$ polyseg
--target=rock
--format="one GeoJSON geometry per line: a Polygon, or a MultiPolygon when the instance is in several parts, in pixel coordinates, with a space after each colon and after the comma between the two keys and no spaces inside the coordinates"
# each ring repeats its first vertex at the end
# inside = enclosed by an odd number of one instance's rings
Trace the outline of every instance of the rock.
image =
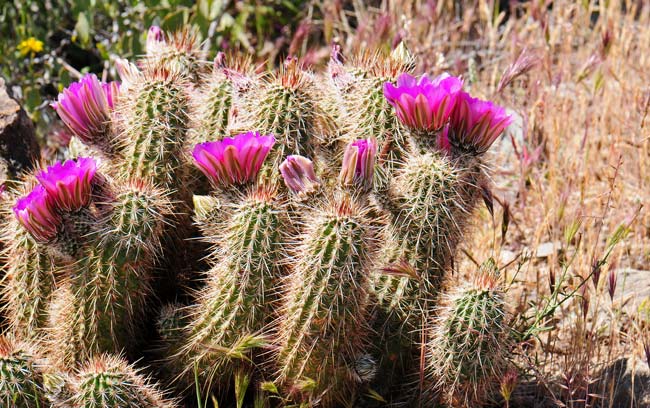
{"type": "Polygon", "coordinates": [[[560,243],[556,242],[546,242],[539,245],[536,249],[535,256],[538,258],[546,258],[550,256],[554,253],[558,251],[561,247],[560,243]]]}
{"type": "Polygon", "coordinates": [[[4,81],[0,77],[0,185],[5,179],[13,178],[21,172],[32,168],[34,164],[39,160],[40,156],[39,147],[36,138],[33,123],[27,114],[13,98],[7,92],[4,81]]]}
{"type": "Polygon", "coordinates": [[[650,407],[650,369],[647,363],[641,359],[632,357],[633,358],[620,358],[603,370],[601,374],[597,389],[603,390],[599,393],[604,397],[601,403],[601,407],[622,407],[645,408],[650,407]]]}
{"type": "Polygon", "coordinates": [[[620,268],[615,271],[617,276],[616,283],[616,289],[614,293],[614,301],[625,309],[628,314],[632,315],[636,314],[639,307],[644,300],[650,297],[650,271],[630,268],[620,268]]]}
{"type": "Polygon", "coordinates": [[[525,143],[525,123],[523,117],[518,112],[511,109],[506,109],[506,113],[512,116],[512,122],[506,129],[501,137],[494,143],[494,149],[497,153],[499,164],[506,168],[514,169],[513,164],[518,162],[515,156],[515,151],[512,143],[513,139],[520,152],[525,143]]]}
{"type": "Polygon", "coordinates": [[[518,254],[514,252],[507,249],[502,249],[500,253],[500,258],[499,256],[500,264],[503,265],[509,264],[512,262],[517,258],[518,254]]]}

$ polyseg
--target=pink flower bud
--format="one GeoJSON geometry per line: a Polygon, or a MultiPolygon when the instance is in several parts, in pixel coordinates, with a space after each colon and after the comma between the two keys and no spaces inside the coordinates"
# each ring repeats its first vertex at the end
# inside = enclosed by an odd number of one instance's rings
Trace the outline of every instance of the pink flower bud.
{"type": "Polygon", "coordinates": [[[342,185],[351,185],[356,184],[365,189],[371,188],[373,180],[375,163],[377,152],[377,141],[373,138],[368,139],[361,139],[353,142],[348,145],[344,153],[343,162],[339,178],[342,185]]]}
{"type": "Polygon", "coordinates": [[[165,43],[165,38],[164,33],[160,27],[155,25],[150,27],[147,34],[146,45],[146,52],[149,54],[153,53],[159,50],[161,45],[165,43]]]}
{"type": "Polygon", "coordinates": [[[313,162],[305,157],[297,155],[291,155],[278,167],[287,187],[296,193],[303,194],[307,194],[316,191],[320,185],[320,183],[314,171],[313,162]]]}

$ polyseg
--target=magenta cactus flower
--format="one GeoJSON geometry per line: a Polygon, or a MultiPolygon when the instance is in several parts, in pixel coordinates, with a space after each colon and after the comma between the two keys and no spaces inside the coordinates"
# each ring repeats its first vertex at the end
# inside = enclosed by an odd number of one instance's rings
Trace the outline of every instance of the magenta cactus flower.
{"type": "Polygon", "coordinates": [[[450,120],[450,127],[449,138],[452,146],[473,152],[477,154],[481,154],[488,150],[493,143],[503,132],[512,121],[511,116],[507,114],[504,108],[492,103],[492,102],[471,97],[467,92],[461,92],[458,99],[456,108],[452,114],[450,120]]]}
{"type": "Polygon", "coordinates": [[[400,121],[408,127],[419,131],[434,132],[439,131],[447,122],[455,106],[458,95],[461,91],[463,83],[459,78],[443,74],[431,80],[425,74],[418,80],[407,73],[403,73],[398,77],[396,86],[389,82],[384,84],[384,94],[388,102],[393,106],[400,121]]]}
{"type": "Polygon", "coordinates": [[[150,27],[147,34],[146,43],[146,52],[151,53],[157,51],[161,43],[165,43],[165,38],[163,30],[159,26],[155,26],[155,25],[150,27]]]}
{"type": "Polygon", "coordinates": [[[91,198],[91,186],[92,180],[96,172],[97,164],[94,159],[81,157],[75,160],[70,160],[50,166],[45,170],[38,173],[36,177],[47,192],[56,208],[61,211],[76,211],[88,205],[91,198]]]}
{"type": "Polygon", "coordinates": [[[13,212],[18,220],[29,233],[39,242],[47,242],[52,240],[56,237],[58,229],[62,221],[60,215],[54,210],[53,201],[43,186],[37,185],[28,195],[17,200],[16,204],[13,208],[13,212]]]}
{"type": "Polygon", "coordinates": [[[259,132],[250,132],[238,135],[233,138],[225,138],[220,141],[200,143],[194,147],[193,154],[197,167],[217,186],[246,183],[254,180],[268,154],[275,143],[275,139],[273,135],[260,136],[259,132]]]}
{"type": "Polygon", "coordinates": [[[316,191],[320,184],[320,182],[315,173],[314,170],[313,162],[307,158],[299,155],[289,155],[279,167],[280,172],[288,188],[294,192],[300,194],[307,194],[316,191]]]}
{"type": "Polygon", "coordinates": [[[443,127],[441,132],[437,135],[436,146],[438,150],[448,155],[451,151],[451,144],[449,138],[449,131],[450,129],[448,124],[443,127]]]}
{"type": "Polygon", "coordinates": [[[102,136],[106,133],[107,125],[110,119],[110,113],[114,108],[119,92],[119,82],[101,83],[95,74],[87,74],[77,82],[73,83],[59,94],[58,99],[52,106],[57,112],[62,120],[71,131],[85,143],[91,143],[94,139],[102,136]]]}
{"type": "Polygon", "coordinates": [[[377,153],[377,141],[373,138],[357,140],[349,144],[345,149],[342,166],[339,178],[343,185],[351,185],[356,184],[364,188],[371,188],[373,180],[375,161],[377,153]]]}

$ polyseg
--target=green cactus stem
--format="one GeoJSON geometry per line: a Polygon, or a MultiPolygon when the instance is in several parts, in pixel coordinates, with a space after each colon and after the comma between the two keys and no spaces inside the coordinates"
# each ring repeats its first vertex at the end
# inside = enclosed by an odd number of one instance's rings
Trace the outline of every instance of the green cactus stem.
{"type": "Polygon", "coordinates": [[[75,408],[141,408],[145,407],[152,408],[173,408],[177,406],[175,402],[165,398],[161,392],[135,369],[119,357],[108,355],[101,355],[94,358],[84,365],[73,378],[71,386],[73,393],[70,404],[75,408]]]}
{"type": "Polygon", "coordinates": [[[47,401],[43,385],[43,377],[39,365],[34,357],[33,347],[4,336],[0,337],[0,404],[5,407],[28,408],[47,407],[47,401]]]}
{"type": "Polygon", "coordinates": [[[322,407],[334,406],[338,402],[349,401],[356,384],[361,381],[354,368],[359,357],[365,354],[363,337],[367,332],[368,302],[370,263],[374,248],[374,239],[365,208],[360,206],[349,197],[342,195],[333,199],[322,208],[311,212],[302,222],[305,230],[296,249],[295,264],[287,279],[283,304],[278,322],[278,348],[279,380],[299,402],[316,404],[319,400],[322,407]]]}
{"type": "Polygon", "coordinates": [[[509,329],[506,324],[504,292],[494,261],[490,259],[483,264],[473,280],[455,288],[445,294],[430,332],[427,348],[427,378],[432,379],[429,391],[432,395],[436,393],[442,394],[444,399],[456,406],[474,407],[483,405],[490,401],[489,395],[499,386],[500,379],[507,367],[507,357],[511,343],[509,329]]]}
{"type": "MultiPolygon", "coordinates": [[[[219,234],[208,239],[219,244],[212,257],[216,262],[208,274],[207,286],[198,294],[197,304],[189,310],[189,322],[180,351],[171,361],[172,366],[178,358],[189,363],[189,369],[193,368],[195,362],[199,370],[199,377],[206,390],[211,386],[228,388],[235,368],[249,366],[252,348],[265,341],[259,337],[262,330],[270,321],[278,281],[282,274],[281,262],[284,257],[282,234],[287,227],[286,210],[275,189],[256,185],[240,202],[232,203],[226,219],[204,220],[208,230],[219,234]]],[[[186,376],[194,373],[186,372],[186,376]]]]}
{"type": "Polygon", "coordinates": [[[119,352],[132,349],[135,345],[133,339],[147,297],[150,291],[151,274],[156,255],[160,252],[160,236],[170,207],[165,195],[143,183],[130,183],[117,191],[103,230],[86,244],[84,256],[71,266],[70,275],[58,294],[57,306],[52,313],[52,330],[59,333],[51,338],[52,358],[60,366],[65,367],[86,359],[98,352],[119,352]]]}

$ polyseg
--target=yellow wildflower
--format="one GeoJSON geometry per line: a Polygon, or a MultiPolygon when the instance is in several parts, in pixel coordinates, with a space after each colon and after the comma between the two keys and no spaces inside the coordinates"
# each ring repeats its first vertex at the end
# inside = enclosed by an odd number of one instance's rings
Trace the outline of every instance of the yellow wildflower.
{"type": "Polygon", "coordinates": [[[20,42],[17,48],[21,55],[26,56],[29,54],[35,54],[41,52],[43,49],[43,42],[33,37],[29,37],[29,38],[20,42]]]}

